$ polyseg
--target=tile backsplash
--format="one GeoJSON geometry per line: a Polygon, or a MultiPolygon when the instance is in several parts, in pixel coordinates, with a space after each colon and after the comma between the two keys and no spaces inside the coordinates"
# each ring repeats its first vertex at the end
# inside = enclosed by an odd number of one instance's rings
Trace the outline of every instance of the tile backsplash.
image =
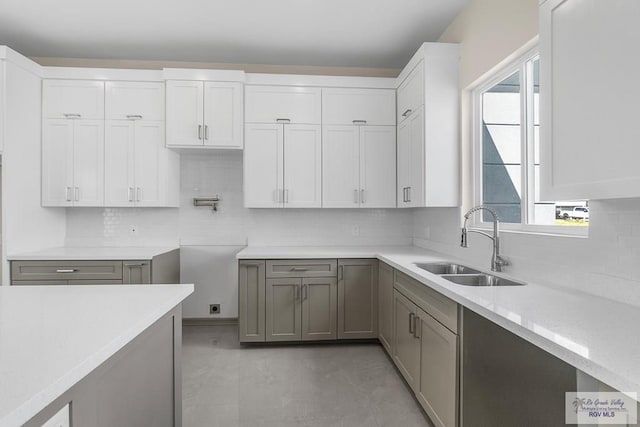
{"type": "Polygon", "coordinates": [[[240,246],[248,244],[257,245],[360,245],[383,244],[410,244],[412,236],[412,213],[406,210],[384,209],[247,209],[243,207],[242,178],[242,152],[217,152],[215,153],[181,154],[181,208],[67,208],[67,231],[66,244],[72,246],[95,245],[169,245],[173,244],[192,245],[223,245],[240,246]],[[206,207],[193,207],[192,197],[220,195],[217,213],[206,207]]]}
{"type": "MultiPolygon", "coordinates": [[[[590,222],[588,238],[568,237],[549,235],[501,232],[501,253],[511,262],[504,272],[523,279],[565,287],[573,291],[586,292],[640,306],[640,199],[590,201],[590,222]]],[[[461,214],[458,208],[431,209],[418,209],[414,213],[414,244],[455,256],[488,269],[491,253],[491,241],[485,237],[469,233],[469,248],[464,249],[459,246],[460,238],[461,214]]]]}

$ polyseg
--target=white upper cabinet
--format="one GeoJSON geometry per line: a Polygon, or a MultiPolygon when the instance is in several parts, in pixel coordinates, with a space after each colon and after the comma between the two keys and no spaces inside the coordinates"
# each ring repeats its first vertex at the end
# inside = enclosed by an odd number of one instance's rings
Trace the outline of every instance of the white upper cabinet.
{"type": "Polygon", "coordinates": [[[396,207],[396,126],[374,126],[331,125],[323,127],[323,208],[383,208],[396,207]]]}
{"type": "Polygon", "coordinates": [[[322,154],[321,127],[317,125],[284,125],[284,208],[320,208],[322,204],[322,154]]]}
{"type": "Polygon", "coordinates": [[[165,101],[165,90],[164,83],[160,82],[121,82],[109,81],[105,83],[105,116],[107,120],[119,120],[134,119],[156,121],[164,121],[165,101]]]}
{"type": "Polygon", "coordinates": [[[409,116],[420,108],[425,103],[425,79],[424,60],[421,60],[412,70],[408,76],[404,80],[399,87],[397,91],[397,122],[400,123],[409,116]]]}
{"type": "Polygon", "coordinates": [[[213,147],[224,148],[243,148],[243,88],[241,83],[215,82],[204,82],[204,145],[213,147]]]}
{"type": "Polygon", "coordinates": [[[252,208],[275,208],[283,206],[283,195],[284,157],[283,153],[284,147],[284,125],[272,124],[248,124],[245,129],[244,172],[244,189],[245,207],[252,208]]]}
{"type": "Polygon", "coordinates": [[[104,82],[100,81],[66,80],[43,80],[43,118],[99,119],[104,119],[104,105],[105,101],[104,92],[104,82]]]}
{"type": "Polygon", "coordinates": [[[398,78],[400,82],[397,95],[398,110],[398,154],[397,159],[398,181],[397,195],[399,207],[452,207],[460,205],[459,172],[459,104],[458,73],[459,49],[457,44],[435,43],[424,43],[398,78]]]}
{"type": "Polygon", "coordinates": [[[231,82],[173,81],[167,81],[166,85],[167,95],[166,111],[167,115],[167,146],[175,147],[220,148],[239,149],[243,148],[242,84],[231,82]]]}
{"type": "Polygon", "coordinates": [[[540,109],[541,200],[602,199],[636,197],[640,196],[640,169],[637,162],[640,157],[640,129],[637,125],[640,88],[634,81],[640,62],[637,52],[640,30],[638,23],[640,4],[637,0],[618,0],[614,2],[597,0],[548,0],[540,6],[540,109]]]}
{"type": "Polygon", "coordinates": [[[385,125],[392,126],[396,124],[395,113],[395,105],[396,95],[394,90],[386,89],[363,89],[341,88],[322,88],[322,125],[343,125],[352,124],[385,125]]]}
{"type": "Polygon", "coordinates": [[[42,206],[73,206],[72,194],[73,182],[73,131],[75,121],[63,119],[51,119],[43,121],[42,162],[42,206]]]}
{"type": "Polygon", "coordinates": [[[310,87],[276,86],[246,86],[245,91],[245,122],[250,123],[280,123],[303,124],[321,124],[321,89],[310,87]]]}

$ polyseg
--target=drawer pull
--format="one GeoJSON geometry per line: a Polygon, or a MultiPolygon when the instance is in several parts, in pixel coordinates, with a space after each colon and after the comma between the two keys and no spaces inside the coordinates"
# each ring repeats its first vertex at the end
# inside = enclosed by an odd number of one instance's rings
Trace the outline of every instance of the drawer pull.
{"type": "Polygon", "coordinates": [[[289,270],[292,271],[299,271],[303,272],[304,271],[308,271],[309,269],[310,268],[302,267],[293,267],[289,270]]]}
{"type": "Polygon", "coordinates": [[[415,320],[415,315],[412,311],[410,314],[409,312],[409,333],[415,336],[415,323],[414,318],[415,320]]]}
{"type": "Polygon", "coordinates": [[[421,321],[420,317],[416,316],[414,317],[414,321],[413,330],[414,328],[413,334],[414,338],[419,339],[420,339],[421,335],[422,334],[418,332],[418,326],[419,324],[421,329],[421,321]]]}
{"type": "Polygon", "coordinates": [[[77,272],[77,269],[58,269],[57,268],[56,273],[72,273],[77,272]]]}

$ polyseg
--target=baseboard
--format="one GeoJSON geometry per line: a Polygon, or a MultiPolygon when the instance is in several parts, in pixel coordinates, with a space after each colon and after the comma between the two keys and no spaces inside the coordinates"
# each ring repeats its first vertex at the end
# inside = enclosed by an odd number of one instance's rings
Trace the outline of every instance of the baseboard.
{"type": "Polygon", "coordinates": [[[182,321],[183,326],[211,326],[234,325],[238,324],[238,318],[183,318],[182,321]]]}

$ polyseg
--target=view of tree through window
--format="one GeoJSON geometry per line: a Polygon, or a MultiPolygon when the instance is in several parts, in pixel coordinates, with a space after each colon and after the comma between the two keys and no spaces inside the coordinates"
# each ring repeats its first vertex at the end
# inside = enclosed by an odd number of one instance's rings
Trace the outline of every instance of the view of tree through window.
{"type": "MultiPolygon", "coordinates": [[[[480,92],[481,132],[481,203],[496,210],[502,222],[543,225],[570,225],[587,226],[589,219],[589,210],[586,201],[551,202],[541,201],[539,191],[540,152],[539,147],[539,58],[535,57],[522,62],[512,73],[491,87],[480,92]]],[[[482,221],[490,221],[488,214],[484,212],[482,221]]]]}

